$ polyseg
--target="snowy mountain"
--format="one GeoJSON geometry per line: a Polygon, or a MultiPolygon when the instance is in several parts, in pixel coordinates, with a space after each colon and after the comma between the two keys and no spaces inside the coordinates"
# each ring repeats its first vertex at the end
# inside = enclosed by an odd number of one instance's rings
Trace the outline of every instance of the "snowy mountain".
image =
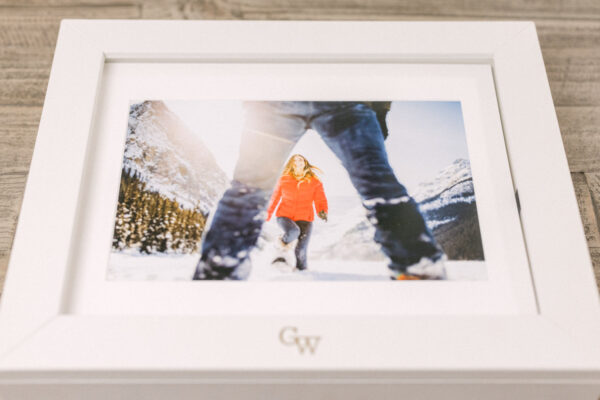
{"type": "MultiPolygon", "coordinates": [[[[440,171],[432,181],[421,183],[415,193],[411,194],[417,202],[422,203],[439,195],[449,189],[464,182],[470,181],[472,182],[472,175],[469,161],[464,159],[457,159],[447,167],[440,171]]],[[[470,191],[472,192],[472,184],[470,191]]]]}
{"type": "Polygon", "coordinates": [[[469,160],[459,159],[449,166],[440,171],[436,177],[430,182],[421,183],[418,188],[413,197],[419,204],[420,209],[424,216],[430,229],[434,229],[448,223],[453,221],[461,215],[463,209],[469,208],[471,204],[475,202],[475,197],[469,160]]]}
{"type": "MultiPolygon", "coordinates": [[[[460,159],[443,169],[432,181],[422,183],[412,196],[417,201],[429,227],[440,244],[451,259],[483,260],[483,255],[470,164],[468,160],[460,159]]],[[[375,229],[368,221],[363,207],[356,207],[349,210],[345,209],[343,214],[339,219],[343,222],[335,222],[336,218],[332,216],[330,225],[324,228],[317,245],[310,244],[315,258],[330,259],[346,259],[379,260],[385,258],[378,246],[373,240],[375,229]]]]}
{"type": "Polygon", "coordinates": [[[225,174],[219,167],[210,151],[203,143],[200,138],[186,127],[183,122],[160,101],[146,101],[131,106],[124,154],[123,167],[125,173],[139,176],[149,190],[157,192],[171,200],[177,201],[183,208],[200,211],[204,216],[208,213],[229,183],[225,174]]]}

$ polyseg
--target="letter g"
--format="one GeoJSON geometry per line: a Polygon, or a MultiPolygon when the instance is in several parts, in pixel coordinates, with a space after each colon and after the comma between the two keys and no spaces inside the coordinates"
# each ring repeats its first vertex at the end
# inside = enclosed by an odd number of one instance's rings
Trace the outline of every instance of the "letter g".
{"type": "Polygon", "coordinates": [[[285,327],[281,329],[279,336],[281,343],[285,345],[292,346],[296,344],[296,340],[297,328],[295,327],[285,327]],[[289,334],[287,333],[290,332],[289,334]]]}

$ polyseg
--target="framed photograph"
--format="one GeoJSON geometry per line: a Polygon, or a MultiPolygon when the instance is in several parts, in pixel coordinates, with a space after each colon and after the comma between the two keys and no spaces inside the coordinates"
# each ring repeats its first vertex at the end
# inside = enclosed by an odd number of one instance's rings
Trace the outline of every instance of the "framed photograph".
{"type": "Polygon", "coordinates": [[[64,394],[102,399],[109,395],[194,398],[308,398],[396,398],[399,390],[408,397],[472,399],[504,397],[594,399],[600,394],[600,310],[594,278],[535,29],[531,22],[410,22],[107,21],[65,20],[62,24],[0,309],[0,394],[8,398],[64,398],[64,394]]]}

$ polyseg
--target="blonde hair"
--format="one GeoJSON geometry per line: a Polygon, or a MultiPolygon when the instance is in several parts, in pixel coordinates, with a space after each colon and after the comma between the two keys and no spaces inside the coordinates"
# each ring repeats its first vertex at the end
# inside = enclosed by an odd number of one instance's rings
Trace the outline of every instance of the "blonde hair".
{"type": "Polygon", "coordinates": [[[307,159],[303,156],[299,154],[293,154],[287,162],[283,170],[282,175],[289,175],[299,180],[299,182],[306,180],[310,181],[313,177],[317,179],[317,173],[323,173],[321,169],[309,163],[307,159]],[[293,164],[296,157],[302,158],[305,164],[302,176],[299,177],[295,175],[294,170],[293,164]]]}

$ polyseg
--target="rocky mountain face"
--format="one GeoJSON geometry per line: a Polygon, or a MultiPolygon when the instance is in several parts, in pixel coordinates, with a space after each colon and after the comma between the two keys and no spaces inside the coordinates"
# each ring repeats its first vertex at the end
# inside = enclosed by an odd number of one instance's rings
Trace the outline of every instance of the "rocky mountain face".
{"type": "Polygon", "coordinates": [[[146,101],[131,106],[123,162],[123,170],[130,175],[138,175],[148,190],[155,191],[171,200],[176,201],[184,208],[199,211],[206,216],[228,184],[226,175],[217,164],[211,152],[204,144],[199,137],[183,124],[183,122],[160,101],[146,101]]]}

